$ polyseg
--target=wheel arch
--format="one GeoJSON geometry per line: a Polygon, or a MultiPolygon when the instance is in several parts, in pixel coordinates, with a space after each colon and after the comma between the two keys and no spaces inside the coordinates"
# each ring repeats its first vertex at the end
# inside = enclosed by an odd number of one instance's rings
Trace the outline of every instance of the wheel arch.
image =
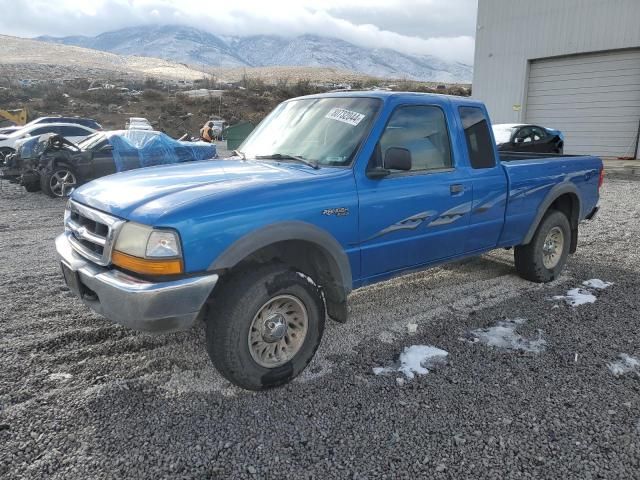
{"type": "Polygon", "coordinates": [[[551,189],[538,208],[536,215],[523,240],[522,245],[526,245],[530,243],[544,216],[551,208],[565,213],[569,221],[572,233],[571,238],[570,253],[575,253],[577,247],[578,225],[580,218],[581,207],[580,198],[577,188],[571,182],[557,185],[551,189]]]}
{"type": "Polygon", "coordinates": [[[266,226],[247,234],[236,241],[214,260],[207,270],[227,272],[250,268],[252,264],[279,261],[290,265],[313,277],[325,291],[328,314],[332,319],[343,322],[347,319],[346,297],[352,289],[352,275],[349,260],[342,247],[332,235],[314,225],[300,221],[289,221],[266,226]]]}

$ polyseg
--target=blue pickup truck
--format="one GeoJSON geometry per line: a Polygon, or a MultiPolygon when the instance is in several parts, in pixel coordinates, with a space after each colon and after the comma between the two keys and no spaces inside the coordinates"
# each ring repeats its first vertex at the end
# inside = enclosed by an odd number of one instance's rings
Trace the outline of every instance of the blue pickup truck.
{"type": "Polygon", "coordinates": [[[66,283],[89,307],[113,321],[142,331],[165,332],[189,328],[199,319],[205,320],[208,352],[213,363],[228,380],[244,388],[257,390],[283,384],[297,376],[311,360],[321,340],[326,317],[343,323],[348,317],[347,296],[351,290],[408,272],[501,248],[514,247],[516,272],[532,282],[548,282],[558,277],[570,253],[576,251],[579,223],[595,215],[604,173],[601,159],[589,156],[498,154],[485,105],[470,99],[436,95],[368,91],[315,95],[284,101],[255,129],[231,159],[145,168],[101,178],[74,190],[65,211],[65,231],[55,241],[66,283]]]}

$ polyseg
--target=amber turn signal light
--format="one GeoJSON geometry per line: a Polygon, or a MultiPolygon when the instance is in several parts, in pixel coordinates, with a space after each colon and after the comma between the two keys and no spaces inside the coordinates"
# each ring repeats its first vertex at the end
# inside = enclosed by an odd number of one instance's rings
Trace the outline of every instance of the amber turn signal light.
{"type": "Polygon", "coordinates": [[[183,273],[182,259],[146,259],[133,256],[117,251],[113,251],[112,256],[112,263],[117,266],[126,270],[145,275],[174,275],[183,273]]]}

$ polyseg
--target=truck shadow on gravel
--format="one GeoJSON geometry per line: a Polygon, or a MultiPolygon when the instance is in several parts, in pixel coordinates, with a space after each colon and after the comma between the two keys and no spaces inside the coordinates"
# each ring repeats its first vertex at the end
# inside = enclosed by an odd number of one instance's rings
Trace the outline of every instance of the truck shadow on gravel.
{"type": "MultiPolygon", "coordinates": [[[[636,425],[640,412],[637,396],[640,385],[637,378],[614,378],[605,365],[620,352],[640,353],[640,336],[629,292],[636,292],[640,284],[637,272],[583,262],[576,258],[570,265],[574,278],[563,281],[485,309],[479,308],[466,316],[442,316],[392,345],[373,338],[364,338],[354,353],[333,358],[332,372],[313,381],[300,381],[276,390],[256,394],[234,390],[231,395],[196,390],[168,397],[157,377],[152,386],[142,378],[129,380],[126,392],[107,390],[87,400],[88,424],[93,424],[97,446],[126,460],[134,455],[153,455],[154,448],[168,448],[174,455],[175,472],[221,472],[237,475],[242,467],[234,459],[251,451],[253,463],[275,475],[285,467],[271,462],[269,452],[277,451],[310,461],[306,471],[313,471],[313,457],[347,465],[352,455],[361,455],[366,445],[366,471],[383,466],[392,458],[409,470],[417,459],[425,472],[445,462],[449,473],[459,472],[470,458],[495,464],[499,455],[508,455],[511,463],[502,464],[501,472],[525,465],[542,474],[553,474],[555,466],[571,461],[576,471],[589,471],[589,463],[573,463],[585,456],[608,457],[612,469],[623,474],[629,466],[615,452],[638,458],[636,425]],[[529,321],[522,333],[528,335],[540,330],[549,344],[543,354],[506,351],[459,340],[470,329],[490,326],[500,319],[522,317],[529,321]],[[400,387],[392,377],[373,376],[371,368],[392,360],[403,347],[413,344],[432,344],[449,352],[449,363],[400,387]],[[588,278],[597,277],[616,282],[612,288],[600,291],[595,304],[574,308],[548,300],[588,278]],[[186,459],[195,457],[205,467],[197,468],[186,459]],[[144,439],[150,443],[149,451],[137,441],[144,439]],[[580,448],[576,443],[590,445],[589,449],[580,448]],[[555,458],[548,455],[549,450],[559,454],[555,458]],[[113,413],[127,411],[126,417],[113,413]],[[202,450],[191,451],[198,444],[202,450]]],[[[175,336],[175,340],[203,343],[203,333],[199,330],[175,336]]],[[[190,382],[207,381],[207,372],[188,373],[190,382]]],[[[487,268],[489,261],[466,262],[465,268],[487,268]]],[[[202,365],[199,361],[190,371],[202,365]]]]}
{"type": "MultiPolygon", "coordinates": [[[[48,319],[42,315],[19,345],[13,344],[3,378],[2,421],[8,428],[0,431],[0,441],[13,456],[0,468],[33,477],[63,478],[51,473],[73,469],[77,478],[90,478],[108,470],[114,478],[225,478],[327,475],[336,478],[358,473],[372,479],[394,470],[399,476],[506,477],[525,470],[535,477],[558,477],[560,471],[580,478],[601,470],[610,478],[632,477],[640,462],[639,402],[640,376],[614,377],[606,366],[621,353],[640,356],[640,330],[637,325],[637,294],[640,278],[636,271],[593,261],[582,255],[573,256],[563,279],[544,286],[524,282],[513,273],[511,252],[500,252],[411,275],[356,291],[350,298],[352,317],[346,325],[328,322],[325,339],[306,376],[282,388],[259,393],[246,392],[230,385],[215,372],[206,354],[203,324],[187,332],[158,336],[142,334],[112,324],[85,311],[79,301],[70,302],[72,313],[48,319]],[[545,351],[539,354],[494,348],[461,340],[469,330],[494,326],[499,320],[525,318],[527,322],[517,329],[525,338],[541,334],[547,343],[545,351]],[[432,345],[449,352],[446,363],[399,386],[395,375],[375,376],[372,369],[392,363],[405,346],[432,345]],[[596,303],[573,308],[552,299],[592,277],[616,283],[610,288],[596,292],[596,303]],[[399,326],[383,342],[379,334],[395,322],[399,326]],[[405,328],[409,321],[418,324],[413,335],[405,328]]],[[[33,281],[37,290],[50,284],[52,274],[33,281]]]]}
{"type": "MultiPolygon", "coordinates": [[[[640,282],[637,272],[605,265],[595,265],[577,257],[570,262],[571,277],[485,308],[480,305],[467,315],[453,313],[440,316],[393,343],[380,342],[375,336],[363,338],[350,354],[332,357],[331,372],[314,380],[298,381],[279,389],[255,394],[218,384],[219,389],[197,388],[198,382],[213,382],[204,352],[202,329],[173,336],[166,349],[173,352],[172,362],[153,363],[136,378],[77,399],[83,407],[67,420],[69,431],[79,430],[92,447],[83,469],[89,473],[96,461],[124,475],[134,462],[148,474],[197,476],[243,476],[249,466],[265,476],[286,475],[290,466],[274,459],[275,455],[294,461],[299,477],[319,471],[354,472],[373,476],[394,467],[408,476],[444,472],[457,478],[468,476],[472,464],[475,479],[491,472],[503,475],[524,470],[538,477],[556,477],[561,470],[580,476],[603,469],[614,478],[629,477],[640,459],[638,428],[640,380],[634,376],[615,378],[606,367],[620,352],[640,354],[640,339],[635,298],[640,282]],[[528,336],[540,331],[548,344],[541,354],[502,350],[459,340],[469,330],[493,325],[499,320],[518,317],[528,319],[521,333],[528,336]],[[390,362],[406,346],[416,344],[434,345],[450,353],[446,364],[399,387],[394,377],[374,376],[371,368],[390,362]],[[596,303],[575,308],[549,300],[593,277],[615,282],[613,287],[597,292],[596,303]]],[[[504,267],[503,262],[483,259],[463,264],[470,271],[504,267]]],[[[340,330],[344,326],[330,323],[329,330],[340,330]]],[[[436,288],[427,279],[422,286],[436,288]]]]}

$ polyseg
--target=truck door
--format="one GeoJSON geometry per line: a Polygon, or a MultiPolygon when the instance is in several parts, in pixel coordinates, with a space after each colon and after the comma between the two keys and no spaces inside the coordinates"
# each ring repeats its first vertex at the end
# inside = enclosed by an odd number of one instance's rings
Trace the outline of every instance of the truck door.
{"type": "Polygon", "coordinates": [[[487,114],[482,108],[474,106],[462,106],[458,109],[462,128],[465,136],[466,152],[468,157],[469,173],[473,186],[473,203],[470,214],[469,232],[466,237],[464,251],[468,253],[490,249],[496,246],[503,227],[508,188],[505,170],[497,159],[496,147],[491,136],[487,114]]]}
{"type": "Polygon", "coordinates": [[[438,105],[405,105],[396,107],[382,134],[367,168],[367,174],[358,180],[360,222],[359,229],[363,279],[419,266],[461,254],[464,248],[472,196],[471,182],[464,170],[455,168],[445,113],[438,105]],[[399,155],[410,162],[401,169],[390,169],[388,176],[375,176],[376,171],[384,173],[393,156],[399,155]]]}

